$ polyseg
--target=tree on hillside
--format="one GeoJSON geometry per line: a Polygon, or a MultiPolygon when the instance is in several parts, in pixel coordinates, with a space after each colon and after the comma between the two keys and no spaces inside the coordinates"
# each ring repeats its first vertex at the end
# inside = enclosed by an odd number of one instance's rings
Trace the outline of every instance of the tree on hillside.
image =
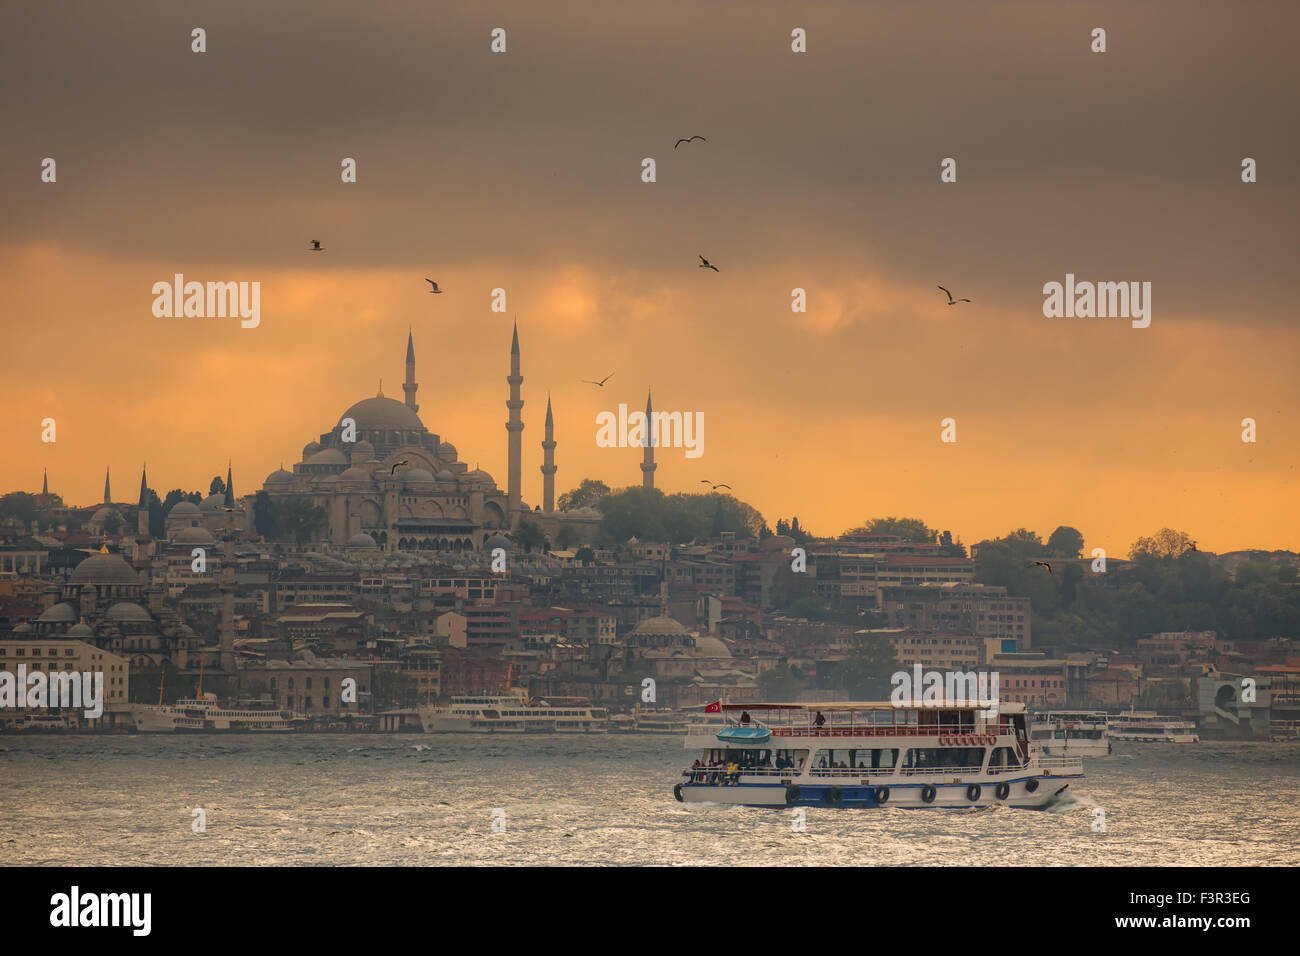
{"type": "Polygon", "coordinates": [[[922,543],[933,542],[936,538],[936,532],[928,527],[922,520],[913,518],[896,518],[891,516],[872,519],[865,524],[846,533],[846,535],[860,534],[895,535],[907,541],[922,543]]]}
{"type": "Polygon", "coordinates": [[[0,497],[0,519],[13,519],[21,523],[29,534],[37,511],[34,497],[30,494],[25,492],[11,492],[0,497]]]}
{"type": "Polygon", "coordinates": [[[788,664],[781,664],[764,671],[756,679],[764,699],[774,701],[793,701],[798,699],[805,683],[804,675],[796,668],[788,664]]]}
{"type": "Polygon", "coordinates": [[[1048,553],[1065,557],[1078,558],[1083,548],[1084,539],[1082,534],[1071,526],[1059,526],[1051,535],[1048,540],[1046,546],[1048,553]]]}
{"type": "Polygon", "coordinates": [[[224,494],[226,490],[224,481],[219,475],[214,477],[210,483],[209,495],[220,494],[224,494]]]}
{"type": "Polygon", "coordinates": [[[1194,545],[1194,540],[1184,532],[1168,528],[1163,528],[1150,537],[1141,537],[1134,542],[1130,549],[1130,556],[1136,560],[1142,557],[1179,557],[1190,550],[1189,546],[1194,545]]]}
{"type": "Polygon", "coordinates": [[[529,553],[535,548],[540,551],[545,548],[547,541],[545,533],[539,524],[526,517],[522,517],[515,528],[514,538],[518,545],[524,548],[525,553],[529,553]]]}
{"type": "Polygon", "coordinates": [[[584,478],[577,488],[561,494],[558,500],[558,510],[563,511],[575,510],[583,507],[594,506],[599,499],[611,493],[611,489],[602,481],[588,478],[584,478]]]}

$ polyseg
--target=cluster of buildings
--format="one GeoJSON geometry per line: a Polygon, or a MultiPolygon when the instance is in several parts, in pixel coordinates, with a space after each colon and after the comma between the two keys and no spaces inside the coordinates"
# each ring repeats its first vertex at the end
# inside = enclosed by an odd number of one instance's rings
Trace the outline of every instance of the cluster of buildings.
{"type": "MultiPolygon", "coordinates": [[[[1002,698],[1040,708],[1130,706],[1159,687],[1184,687],[1169,697],[1171,708],[1198,710],[1204,729],[1245,736],[1300,724],[1300,659],[1292,642],[1231,643],[1210,632],[1145,636],[1134,651],[1053,655],[1034,649],[1030,600],[976,582],[976,562],[948,544],[910,542],[888,534],[860,534],[804,543],[804,566],[796,572],[788,536],[746,539],[729,533],[681,547],[632,539],[610,547],[596,546],[600,515],[593,508],[556,509],[554,421],[548,399],[542,450],[542,504],[530,509],[522,497],[522,379],[517,329],[510,350],[507,484],[504,490],[419,418],[413,339],[408,336],[403,402],[380,395],[349,405],[334,426],[303,446],[299,462],[268,474],[259,492],[239,498],[229,466],[223,491],[170,507],[159,539],[150,532],[147,476],[142,472],[136,507],[113,502],[107,476],[103,502],[92,509],[70,509],[45,487],[35,502],[45,515],[80,517],[82,527],[29,534],[14,521],[0,527],[0,670],[103,669],[113,677],[100,727],[129,726],[131,703],[189,695],[200,683],[230,699],[257,700],[305,715],[321,726],[409,727],[413,705],[446,697],[525,690],[530,696],[584,697],[615,710],[694,707],[721,698],[740,703],[766,697],[765,674],[798,673],[804,700],[889,695],[888,673],[860,678],[864,658],[908,670],[996,670],[1002,698]],[[529,553],[515,544],[521,521],[535,522],[553,544],[529,553]],[[316,518],[276,534],[258,526],[258,511],[316,518]],[[835,610],[832,620],[808,620],[789,613],[801,595],[835,610]],[[1242,708],[1240,689],[1247,675],[1258,685],[1255,705],[1242,708]],[[340,694],[345,681],[355,682],[356,696],[340,694]]],[[[654,487],[654,448],[646,447],[640,466],[642,487],[654,487]]]]}

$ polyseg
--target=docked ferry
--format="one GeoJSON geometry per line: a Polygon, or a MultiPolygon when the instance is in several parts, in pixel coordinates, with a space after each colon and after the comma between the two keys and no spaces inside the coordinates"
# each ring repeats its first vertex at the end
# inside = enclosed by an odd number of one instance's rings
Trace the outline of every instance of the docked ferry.
{"type": "Polygon", "coordinates": [[[1031,744],[1045,754],[1055,756],[1099,757],[1108,755],[1111,751],[1108,729],[1108,715],[1104,712],[1078,711],[1052,711],[1034,715],[1031,721],[1030,732],[1031,744]]]}
{"type": "Polygon", "coordinates": [[[1081,756],[1047,756],[1030,745],[1026,711],[1023,703],[1002,703],[994,717],[978,704],[922,704],[897,706],[889,702],[824,704],[719,704],[722,725],[697,725],[686,735],[685,748],[699,755],[674,788],[674,797],[681,802],[734,804],[759,807],[815,806],[933,808],[1011,807],[1041,809],[1055,801],[1071,782],[1084,776],[1081,756]]]}
{"type": "Polygon", "coordinates": [[[1199,737],[1192,722],[1173,717],[1161,716],[1153,711],[1131,711],[1109,716],[1108,728],[1111,739],[1124,742],[1199,743],[1199,737]]]}
{"type": "Polygon", "coordinates": [[[607,733],[612,723],[607,709],[594,707],[584,698],[551,698],[528,699],[521,696],[452,697],[447,704],[419,707],[420,722],[425,733],[467,732],[486,733],[607,733]]]}
{"type": "Polygon", "coordinates": [[[194,698],[181,698],[173,705],[135,704],[133,710],[135,729],[140,732],[291,732],[306,724],[306,718],[288,711],[236,706],[224,708],[218,704],[216,693],[207,693],[194,698]]]}

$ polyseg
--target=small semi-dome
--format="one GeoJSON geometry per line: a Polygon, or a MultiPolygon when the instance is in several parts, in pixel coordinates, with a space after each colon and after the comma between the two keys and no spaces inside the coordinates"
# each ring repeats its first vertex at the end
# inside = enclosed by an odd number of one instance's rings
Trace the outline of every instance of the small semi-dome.
{"type": "Polygon", "coordinates": [[[456,482],[455,475],[450,470],[443,468],[438,471],[436,478],[437,482],[452,483],[456,482]]]}
{"type": "Polygon", "coordinates": [[[93,639],[94,635],[93,629],[88,625],[83,622],[72,626],[66,633],[66,637],[74,639],[93,639]]]}
{"type": "Polygon", "coordinates": [[[449,442],[441,442],[438,447],[437,451],[437,455],[441,462],[450,463],[457,461],[458,455],[456,447],[449,442]]]}
{"type": "Polygon", "coordinates": [[[372,480],[370,473],[359,467],[354,466],[348,468],[338,476],[340,481],[349,481],[370,483],[372,480]]]}
{"type": "Polygon", "coordinates": [[[136,573],[119,554],[99,553],[87,558],[77,565],[69,579],[70,583],[76,585],[139,585],[140,581],[136,573]]]}
{"type": "Polygon", "coordinates": [[[293,479],[292,473],[281,468],[271,473],[266,479],[264,484],[269,485],[281,485],[290,483],[293,479]]]}
{"type": "Polygon", "coordinates": [[[320,451],[322,447],[319,442],[313,440],[309,442],[303,447],[301,459],[305,460],[320,451]]]}
{"type": "Polygon", "coordinates": [[[115,515],[119,518],[123,516],[114,508],[108,505],[105,505],[96,510],[89,522],[95,525],[104,525],[110,518],[110,516],[115,515]]]}
{"type": "Polygon", "coordinates": [[[364,532],[359,532],[349,538],[345,546],[351,549],[376,549],[378,545],[372,536],[364,532]]]}
{"type": "Polygon", "coordinates": [[[26,634],[34,632],[33,626],[28,622],[22,622],[12,629],[12,634],[26,634]]]}
{"type": "Polygon", "coordinates": [[[403,478],[407,483],[430,482],[435,481],[435,477],[426,470],[419,468],[413,468],[403,473],[403,478]]]}
{"type": "Polygon", "coordinates": [[[475,469],[466,473],[465,478],[472,481],[492,481],[491,476],[486,472],[480,469],[476,468],[475,469]]]}
{"type": "Polygon", "coordinates": [[[348,463],[347,458],[340,449],[333,447],[329,447],[321,450],[309,458],[304,460],[303,464],[316,466],[321,465],[345,465],[348,463]]]}
{"type": "Polygon", "coordinates": [[[107,620],[119,623],[150,623],[152,619],[147,611],[141,606],[132,602],[118,602],[109,607],[104,616],[107,620]]]}
{"type": "Polygon", "coordinates": [[[484,541],[484,549],[489,550],[500,548],[510,551],[513,547],[513,542],[503,534],[498,533],[490,536],[484,541]]]}
{"type": "Polygon", "coordinates": [[[375,456],[375,450],[373,444],[368,441],[363,439],[352,444],[350,452],[350,461],[355,464],[358,464],[371,461],[375,456]]]}
{"type": "Polygon", "coordinates": [[[200,511],[212,512],[221,510],[225,505],[225,494],[220,492],[209,495],[200,502],[199,507],[200,511]]]}
{"type": "Polygon", "coordinates": [[[198,506],[187,499],[182,499],[174,504],[167,514],[167,518],[197,517],[200,513],[198,506]]]}
{"type": "Polygon", "coordinates": [[[37,619],[37,623],[76,623],[78,616],[75,609],[69,603],[60,603],[52,606],[42,613],[37,619]]]}
{"type": "Polygon", "coordinates": [[[706,635],[696,639],[696,648],[702,658],[722,658],[729,659],[733,656],[723,641],[715,637],[706,635]]]}
{"type": "Polygon", "coordinates": [[[209,530],[202,527],[186,527],[178,531],[171,539],[172,543],[187,545],[204,545],[213,544],[216,540],[209,530]]]}

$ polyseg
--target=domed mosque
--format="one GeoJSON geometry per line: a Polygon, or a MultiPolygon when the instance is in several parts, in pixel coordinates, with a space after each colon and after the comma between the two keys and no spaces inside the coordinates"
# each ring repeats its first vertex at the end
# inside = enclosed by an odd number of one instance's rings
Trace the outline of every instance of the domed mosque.
{"type": "Polygon", "coordinates": [[[520,500],[521,410],[518,336],[516,327],[512,340],[508,434],[509,487],[501,491],[492,476],[459,460],[457,448],[427,428],[417,413],[413,335],[408,334],[403,402],[385,396],[383,392],[350,405],[331,430],[308,442],[291,472],[281,468],[267,476],[262,489],[275,501],[298,497],[324,509],[327,521],[317,538],[342,551],[377,547],[379,551],[459,552],[480,550],[488,538],[512,527],[519,516],[530,509],[520,500]]]}

